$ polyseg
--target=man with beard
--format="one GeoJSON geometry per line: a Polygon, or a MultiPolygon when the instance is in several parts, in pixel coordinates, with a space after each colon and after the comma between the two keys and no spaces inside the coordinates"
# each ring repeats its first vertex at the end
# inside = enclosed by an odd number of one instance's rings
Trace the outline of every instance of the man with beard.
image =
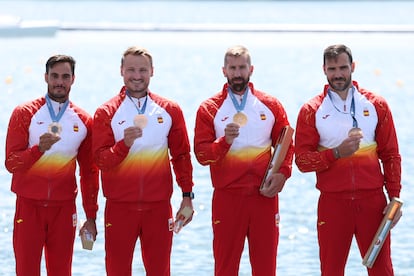
{"type": "Polygon", "coordinates": [[[79,165],[80,182],[83,206],[87,219],[80,231],[87,230],[95,240],[97,231],[95,221],[97,209],[98,179],[98,168],[93,164],[92,151],[92,118],[84,111],[72,103],[69,99],[69,94],[75,79],[75,61],[71,56],[63,55],[56,55],[49,58],[46,64],[45,80],[48,90],[45,96],[16,107],[11,116],[6,139],[6,168],[13,174],[11,189],[17,196],[13,235],[13,244],[16,262],[16,276],[26,276],[40,275],[42,253],[44,248],[47,274],[54,275],[71,276],[71,272],[74,238],[77,225],[77,214],[75,200],[78,190],[76,182],[76,161],[79,165]]]}
{"type": "MultiPolygon", "coordinates": [[[[361,255],[365,255],[388,207],[384,189],[387,193],[389,200],[399,196],[401,188],[401,158],[399,153],[396,133],[390,109],[383,98],[359,86],[352,78],[355,67],[350,49],[344,45],[332,45],[325,49],[323,57],[323,69],[328,82],[325,86],[323,92],[312,99],[301,108],[297,120],[295,142],[295,161],[299,169],[303,172],[315,171],[317,179],[316,186],[320,191],[317,225],[322,275],[344,275],[344,270],[353,237],[355,236],[361,255]]],[[[388,236],[372,268],[368,268],[369,275],[393,275],[390,248],[390,240],[388,236]]],[[[395,225],[401,216],[401,210],[396,215],[392,225],[395,225]]]]}
{"type": "MultiPolygon", "coordinates": [[[[126,49],[122,57],[120,70],[124,85],[118,94],[97,109],[94,116],[93,150],[96,162],[101,171],[103,193],[106,198],[105,215],[105,235],[106,269],[108,276],[131,275],[134,250],[138,238],[140,239],[141,253],[147,275],[170,276],[170,259],[174,224],[170,200],[173,192],[172,164],[177,182],[183,193],[182,201],[176,217],[184,208],[192,210],[193,188],[190,148],[186,125],[182,111],[178,104],[152,92],[149,88],[150,80],[154,72],[152,55],[142,47],[133,46],[126,49]]],[[[190,213],[184,225],[191,221],[193,213],[190,213]]]]}
{"type": "Polygon", "coordinates": [[[235,46],[228,49],[224,58],[223,74],[228,80],[220,92],[202,103],[197,112],[195,127],[194,147],[197,160],[203,165],[209,165],[214,192],[212,202],[213,252],[215,257],[215,276],[237,276],[241,257],[246,238],[248,239],[250,260],[252,268],[252,275],[272,276],[276,274],[276,260],[279,231],[278,193],[281,192],[287,179],[291,174],[293,155],[293,143],[289,147],[288,152],[278,172],[270,176],[261,190],[260,185],[266,173],[271,156],[272,148],[284,127],[289,125],[285,110],[277,99],[256,89],[250,81],[253,70],[249,50],[242,46],[235,46]]]}

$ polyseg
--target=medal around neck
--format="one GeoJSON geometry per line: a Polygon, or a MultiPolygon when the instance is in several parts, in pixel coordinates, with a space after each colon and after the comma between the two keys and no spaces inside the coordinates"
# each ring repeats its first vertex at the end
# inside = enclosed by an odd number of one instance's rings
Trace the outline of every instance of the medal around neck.
{"type": "Polygon", "coordinates": [[[48,131],[49,133],[54,135],[56,136],[60,136],[60,135],[62,131],[62,127],[58,122],[55,122],[51,123],[48,127],[48,131]]]}
{"type": "Polygon", "coordinates": [[[357,136],[363,136],[363,133],[361,129],[356,127],[352,128],[351,128],[348,133],[349,138],[350,137],[357,136]]]}
{"type": "Polygon", "coordinates": [[[145,128],[148,122],[148,121],[147,117],[143,114],[139,114],[134,117],[134,124],[137,128],[138,127],[142,129],[145,128]]]}
{"type": "Polygon", "coordinates": [[[238,124],[241,128],[242,127],[246,125],[248,121],[248,117],[242,112],[237,112],[233,117],[233,122],[238,124]]]}

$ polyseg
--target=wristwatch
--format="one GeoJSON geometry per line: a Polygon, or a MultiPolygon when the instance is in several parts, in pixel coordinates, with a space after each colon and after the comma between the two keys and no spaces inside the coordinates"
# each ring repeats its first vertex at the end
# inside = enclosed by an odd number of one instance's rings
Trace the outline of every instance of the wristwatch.
{"type": "Polygon", "coordinates": [[[191,197],[189,198],[194,199],[194,193],[192,192],[183,192],[182,195],[184,197],[191,197]]]}

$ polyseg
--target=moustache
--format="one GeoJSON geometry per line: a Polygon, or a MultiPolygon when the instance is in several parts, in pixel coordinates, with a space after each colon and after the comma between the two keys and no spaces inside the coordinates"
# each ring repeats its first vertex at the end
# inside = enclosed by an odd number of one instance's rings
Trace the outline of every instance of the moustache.
{"type": "Polygon", "coordinates": [[[234,78],[232,79],[233,83],[235,81],[244,81],[244,79],[242,78],[234,78]]]}

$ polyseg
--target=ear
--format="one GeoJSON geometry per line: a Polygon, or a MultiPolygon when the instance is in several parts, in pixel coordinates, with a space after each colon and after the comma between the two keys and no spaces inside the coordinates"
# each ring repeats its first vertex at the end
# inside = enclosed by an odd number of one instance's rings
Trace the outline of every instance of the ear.
{"type": "Polygon", "coordinates": [[[123,73],[123,68],[121,64],[120,69],[120,73],[122,77],[124,76],[123,73]]]}
{"type": "Polygon", "coordinates": [[[227,73],[225,68],[223,65],[222,70],[222,72],[225,78],[226,76],[227,78],[227,73]]]}
{"type": "Polygon", "coordinates": [[[322,65],[322,68],[325,75],[326,75],[326,69],[325,65],[322,65]]]}
{"type": "Polygon", "coordinates": [[[154,67],[151,67],[151,72],[150,76],[151,78],[154,74],[154,67]]]}
{"type": "Polygon", "coordinates": [[[250,77],[252,75],[254,70],[254,66],[252,64],[250,67],[250,77]]]}
{"type": "Polygon", "coordinates": [[[48,82],[48,75],[46,72],[44,75],[44,79],[47,84],[48,82]]]}
{"type": "Polygon", "coordinates": [[[355,62],[352,62],[351,67],[351,73],[353,73],[355,69],[355,62]]]}

